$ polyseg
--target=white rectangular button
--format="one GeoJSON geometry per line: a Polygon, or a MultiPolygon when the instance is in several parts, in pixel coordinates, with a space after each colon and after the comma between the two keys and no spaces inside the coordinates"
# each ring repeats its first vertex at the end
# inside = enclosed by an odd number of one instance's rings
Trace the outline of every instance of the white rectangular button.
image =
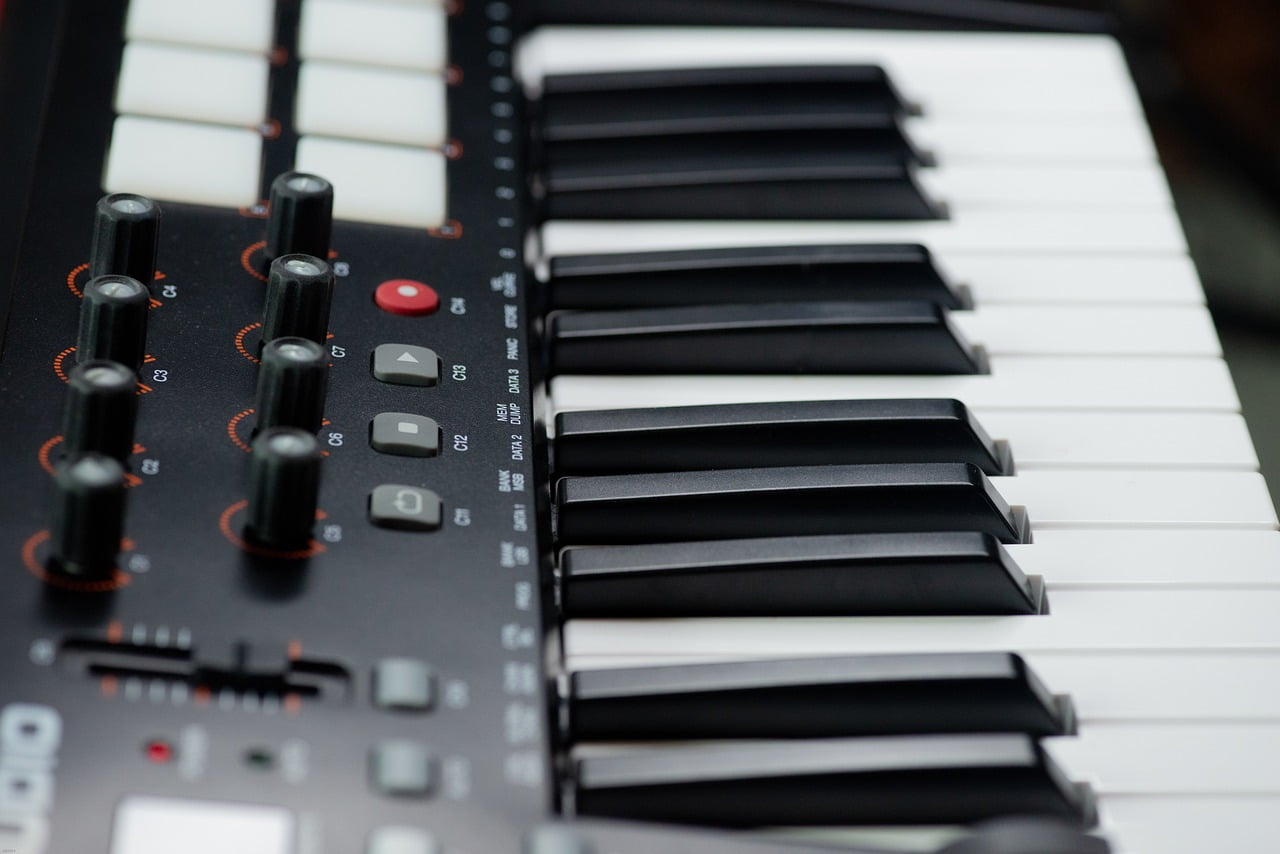
{"type": "Polygon", "coordinates": [[[243,126],[257,126],[267,119],[269,63],[265,56],[235,52],[135,41],[125,45],[114,106],[117,112],[243,126]]]}
{"type": "Polygon", "coordinates": [[[128,797],[118,805],[112,837],[111,854],[171,854],[178,840],[183,854],[293,854],[294,820],[290,812],[282,808],[255,805],[154,797],[128,797]]]}
{"type": "Polygon", "coordinates": [[[1174,410],[1239,412],[1239,402],[1226,365],[1218,358],[993,357],[990,374],[958,376],[897,376],[809,375],[787,376],[601,376],[563,375],[550,381],[552,411],[828,399],[949,397],[958,399],[977,409],[1042,410],[1107,409],[1119,411],[1174,410]]]}
{"type": "Polygon", "coordinates": [[[444,225],[446,218],[446,160],[440,152],[376,143],[359,142],[306,135],[298,141],[295,169],[325,176],[335,187],[334,216],[339,219],[420,228],[432,228],[444,225]]]}
{"type": "Polygon", "coordinates": [[[130,0],[126,28],[126,40],[148,40],[189,44],[267,54],[273,46],[274,30],[275,0],[160,0],[130,0]]]}
{"type": "Polygon", "coordinates": [[[442,5],[434,0],[303,0],[299,34],[299,54],[302,58],[398,67],[421,71],[442,71],[447,63],[447,17],[442,5]]]}
{"type": "Polygon", "coordinates": [[[295,125],[300,133],[436,148],[443,147],[446,131],[446,89],[443,77],[434,73],[374,68],[309,59],[301,64],[295,108],[295,125]]]}
{"type": "Polygon", "coordinates": [[[253,206],[260,198],[262,136],[253,130],[121,115],[115,120],[103,185],[106,192],[133,192],[159,199],[226,207],[253,206]]]}

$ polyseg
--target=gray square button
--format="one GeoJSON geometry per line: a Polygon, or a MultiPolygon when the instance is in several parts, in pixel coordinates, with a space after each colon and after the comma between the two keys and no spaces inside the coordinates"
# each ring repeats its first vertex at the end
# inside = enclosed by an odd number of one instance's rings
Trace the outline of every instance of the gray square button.
{"type": "Polygon", "coordinates": [[[372,523],[381,527],[417,531],[433,531],[441,528],[443,512],[440,496],[430,490],[405,485],[384,484],[376,487],[370,495],[369,518],[372,523]]]}
{"type": "Polygon", "coordinates": [[[370,753],[370,772],[372,785],[382,793],[395,796],[422,797],[429,795],[434,785],[434,760],[429,750],[424,746],[411,741],[396,740],[383,742],[375,746],[370,753]]]}
{"type": "Polygon", "coordinates": [[[377,414],[371,423],[370,440],[372,448],[382,453],[408,456],[425,457],[439,455],[441,431],[439,425],[433,419],[414,414],[390,412],[377,414]]]}
{"type": "Polygon", "coordinates": [[[433,350],[422,346],[387,343],[377,346],[373,352],[372,372],[375,379],[386,383],[417,386],[434,386],[439,382],[440,370],[440,359],[433,350]]]}
{"type": "Polygon", "coordinates": [[[434,680],[432,670],[424,661],[408,658],[389,658],[378,661],[374,668],[373,697],[375,705],[381,708],[410,711],[428,711],[434,703],[434,680]]]}

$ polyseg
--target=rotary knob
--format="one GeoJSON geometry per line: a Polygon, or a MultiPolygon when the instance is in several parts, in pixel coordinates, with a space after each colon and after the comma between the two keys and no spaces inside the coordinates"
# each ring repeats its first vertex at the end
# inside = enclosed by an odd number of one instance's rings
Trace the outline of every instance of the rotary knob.
{"type": "Polygon", "coordinates": [[[328,258],[332,227],[333,187],[326,179],[312,174],[297,172],[287,172],[275,178],[270,189],[266,247],[265,251],[268,262],[289,254],[306,254],[321,258],[328,258]]]}
{"type": "Polygon", "coordinates": [[[270,267],[262,329],[262,340],[266,342],[283,337],[303,337],[323,346],[326,339],[334,285],[334,277],[330,266],[318,257],[301,254],[290,254],[275,259],[270,267]]]}
{"type": "Polygon", "coordinates": [[[118,193],[103,197],[97,204],[90,262],[90,276],[95,277],[110,275],[127,276],[144,283],[150,283],[154,278],[161,213],[159,206],[149,198],[134,194],[118,193]]]}
{"type": "Polygon", "coordinates": [[[67,457],[72,458],[88,453],[99,453],[123,462],[132,452],[137,410],[137,387],[135,373],[123,364],[106,360],[92,360],[78,365],[70,371],[63,421],[63,446],[67,457]]]}
{"type": "Polygon", "coordinates": [[[86,581],[108,580],[113,576],[122,536],[125,510],[125,472],[119,461],[101,454],[92,453],[65,460],[55,472],[55,497],[51,529],[52,569],[60,574],[86,581]]]}
{"type": "Polygon", "coordinates": [[[79,363],[103,359],[118,362],[134,370],[140,367],[145,356],[150,295],[148,290],[139,280],[123,275],[105,275],[93,279],[83,288],[76,356],[79,363]]]}
{"type": "Polygon", "coordinates": [[[256,409],[260,431],[276,427],[293,427],[312,433],[318,431],[322,422],[328,371],[327,354],[320,345],[309,339],[297,337],[285,337],[271,340],[264,345],[257,389],[256,409]]]}
{"type": "Polygon", "coordinates": [[[310,539],[317,507],[322,455],[318,441],[313,435],[297,428],[282,427],[265,430],[254,440],[250,462],[247,536],[253,541],[275,549],[300,549],[306,547],[310,539]]]}

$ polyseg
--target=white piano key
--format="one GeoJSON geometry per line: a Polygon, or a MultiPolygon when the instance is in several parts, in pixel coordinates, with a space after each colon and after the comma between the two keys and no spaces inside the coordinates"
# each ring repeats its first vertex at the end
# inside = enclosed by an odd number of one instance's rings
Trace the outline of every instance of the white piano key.
{"type": "Polygon", "coordinates": [[[905,119],[905,127],[911,139],[921,148],[932,152],[942,165],[963,163],[1110,164],[1150,164],[1156,162],[1156,152],[1148,130],[1140,122],[1090,121],[1079,117],[1055,122],[1041,120],[1031,124],[999,120],[994,131],[991,122],[958,116],[945,117],[915,116],[905,119]]]}
{"type": "Polygon", "coordinates": [[[1101,409],[1119,411],[1163,410],[1237,412],[1240,406],[1225,363],[1215,358],[995,357],[991,359],[991,374],[960,376],[686,376],[559,376],[549,382],[552,411],[832,399],[948,397],[962,400],[975,409],[1034,410],[1101,409]]]}
{"type": "Polygon", "coordinates": [[[131,116],[121,116],[116,119],[107,158],[103,187],[107,193],[133,192],[159,199],[226,207],[242,207],[255,204],[259,199],[262,146],[262,135],[253,130],[131,116]]]}
{"type": "Polygon", "coordinates": [[[1180,254],[1131,256],[1086,256],[1062,254],[1007,255],[975,254],[957,249],[934,254],[935,262],[951,276],[953,281],[969,286],[977,304],[983,307],[998,303],[1023,304],[1039,303],[1066,304],[1076,303],[1091,304],[1100,315],[1109,310],[1098,304],[1149,303],[1204,304],[1204,294],[1190,258],[1180,254]]]}
{"type": "Polygon", "coordinates": [[[298,142],[295,163],[296,170],[322,175],[342,190],[335,193],[334,217],[338,219],[420,228],[432,228],[444,225],[447,208],[446,161],[440,152],[401,146],[304,135],[298,142]]]}
{"type": "Polygon", "coordinates": [[[125,45],[114,104],[117,112],[243,126],[257,126],[266,120],[269,70],[268,60],[263,55],[134,41],[125,45]]]}
{"type": "Polygon", "coordinates": [[[1027,663],[1051,692],[1070,695],[1081,720],[1089,724],[1118,721],[1280,721],[1280,651],[1162,652],[1032,652],[1025,656],[1027,663]]]}
{"type": "Polygon", "coordinates": [[[539,256],[749,246],[804,245],[850,242],[918,242],[945,256],[951,252],[1017,255],[1036,253],[1091,256],[1101,253],[1129,256],[1148,254],[1185,255],[1186,243],[1173,213],[1164,210],[1059,212],[1046,210],[952,210],[951,219],[919,222],[751,221],[554,221],[542,226],[539,256]]]}
{"type": "Polygon", "coordinates": [[[433,73],[377,68],[313,60],[301,63],[295,107],[296,127],[302,133],[435,148],[444,146],[446,132],[446,87],[442,76],[433,73]]]}
{"type": "Polygon", "coordinates": [[[990,480],[1009,504],[1028,507],[1033,529],[1120,527],[1249,527],[1267,530],[1276,528],[1277,519],[1264,478],[1255,472],[1089,471],[1030,470],[1013,477],[994,477],[990,480]]]}
{"type": "Polygon", "coordinates": [[[719,660],[870,653],[960,651],[1010,651],[1023,652],[1255,650],[1280,651],[1280,589],[1052,589],[1049,615],[982,617],[766,618],[623,620],[576,620],[566,623],[564,639],[568,667],[611,665],[615,661],[660,663],[685,660],[719,660]]]}
{"type": "Polygon", "coordinates": [[[1018,306],[998,305],[979,305],[974,311],[951,312],[950,320],[970,343],[983,345],[991,355],[1019,356],[1024,355],[1145,355],[1221,356],[1221,348],[1209,312],[1201,306],[1114,306],[1103,309],[1093,306],[1018,306]]]}
{"type": "Polygon", "coordinates": [[[1076,209],[1098,209],[1114,212],[1149,209],[1168,210],[1173,203],[1164,177],[1155,163],[1078,165],[1040,162],[993,164],[951,161],[934,168],[924,168],[917,171],[917,179],[930,197],[945,202],[954,210],[966,213],[979,210],[1014,208],[1044,209],[1058,212],[1076,209]]]}
{"type": "Polygon", "coordinates": [[[1187,795],[1232,794],[1280,795],[1280,722],[1267,721],[1242,724],[1122,722],[1082,725],[1077,736],[1044,739],[1045,748],[1071,779],[1090,783],[1099,794],[1187,795]]]}
{"type": "Polygon", "coordinates": [[[1099,811],[1106,837],[1112,841],[1115,854],[1205,854],[1210,851],[1228,854],[1266,854],[1280,845],[1280,797],[1261,795],[1222,797],[1192,796],[1136,796],[1116,795],[1102,800],[1099,811]]]}
{"type": "Polygon", "coordinates": [[[447,62],[447,16],[440,0],[304,0],[299,24],[298,51],[301,58],[397,67],[426,72],[443,71],[447,62]]]}
{"type": "Polygon", "coordinates": [[[125,39],[170,42],[244,51],[265,55],[271,50],[274,38],[275,0],[219,0],[215,4],[202,0],[129,0],[125,31],[125,39]]]}
{"type": "Polygon", "coordinates": [[[1189,529],[1153,530],[1037,529],[1033,544],[1013,544],[1006,547],[1025,573],[1042,575],[1053,591],[1078,587],[1263,587],[1280,585],[1280,532],[1257,530],[1189,529]]]}
{"type": "Polygon", "coordinates": [[[1221,413],[1176,413],[1011,412],[998,410],[978,410],[975,415],[991,437],[1009,441],[1017,470],[1085,468],[1195,468],[1244,471],[1255,471],[1259,464],[1243,417],[1221,413]]]}
{"type": "Polygon", "coordinates": [[[550,74],[691,67],[760,66],[786,64],[816,65],[881,64],[907,97],[920,102],[928,115],[1004,115],[1025,123],[1037,114],[1059,119],[1065,114],[1120,117],[1141,122],[1141,108],[1131,87],[1114,85],[1127,77],[1123,57],[1112,39],[1095,36],[1012,35],[794,29],[556,27],[537,30],[523,41],[516,66],[527,91],[536,95],[541,77],[550,74]]]}

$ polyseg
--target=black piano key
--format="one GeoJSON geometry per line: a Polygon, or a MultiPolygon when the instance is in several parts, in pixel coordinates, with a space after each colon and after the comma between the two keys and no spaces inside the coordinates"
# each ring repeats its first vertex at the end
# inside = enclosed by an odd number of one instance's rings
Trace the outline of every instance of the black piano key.
{"type": "Polygon", "coordinates": [[[556,490],[558,544],[562,546],[617,543],[669,542],[834,534],[969,531],[987,533],[1008,544],[1027,541],[1026,516],[1013,512],[979,468],[969,463],[897,464],[812,466],[601,476],[578,476],[559,479],[556,490]]]}
{"type": "Polygon", "coordinates": [[[946,310],[932,303],[906,301],[884,302],[811,302],[698,306],[559,313],[551,316],[548,323],[551,371],[556,374],[645,373],[758,374],[826,373],[965,374],[982,373],[986,366],[981,351],[969,345],[950,323],[946,310]]]}
{"type": "Polygon", "coordinates": [[[616,163],[677,163],[692,159],[716,159],[725,163],[758,162],[765,157],[784,163],[862,163],[868,155],[927,166],[936,165],[933,155],[918,148],[909,137],[898,116],[892,114],[796,120],[796,126],[765,129],[700,129],[680,130],[637,122],[626,136],[555,141],[545,141],[534,149],[537,163],[553,168],[616,163]]]}
{"type": "Polygon", "coordinates": [[[860,300],[924,300],[953,309],[970,308],[972,303],[967,290],[952,285],[935,265],[927,248],[914,244],[775,246],[552,257],[549,267],[549,279],[543,287],[547,309],[604,309],[762,302],[860,300]]]}
{"type": "Polygon", "coordinates": [[[1018,615],[1042,613],[1046,607],[1041,578],[1028,578],[993,536],[966,532],[876,534],[724,540],[568,548],[560,556],[561,611],[568,618],[736,616],[1018,615]]]}
{"type": "Polygon", "coordinates": [[[1032,736],[1021,734],[898,736],[688,745],[611,752],[578,748],[572,752],[574,806],[578,815],[740,827],[791,825],[894,825],[965,824],[1012,814],[1055,815],[1087,827],[1096,821],[1090,790],[1068,781],[1032,736]]]}
{"type": "Polygon", "coordinates": [[[898,156],[870,152],[813,158],[803,155],[789,158],[785,150],[768,155],[734,157],[726,160],[713,154],[698,156],[696,152],[672,161],[643,158],[597,162],[549,163],[533,186],[543,219],[828,219],[927,220],[944,218],[946,209],[928,195],[917,179],[915,165],[898,156]]]}
{"type": "Polygon", "coordinates": [[[1018,656],[1010,653],[965,653],[926,655],[877,655],[676,665],[580,671],[571,675],[567,697],[568,735],[572,741],[789,738],[812,738],[899,734],[1019,732],[1037,736],[1067,735],[1073,732],[1074,717],[1069,700],[1051,695],[1018,656]]]}
{"type": "Polygon", "coordinates": [[[810,121],[829,124],[837,117],[902,114],[910,109],[882,68],[872,65],[786,66],[663,69],[575,74],[551,75],[543,79],[537,115],[539,135],[545,141],[556,141],[629,137],[638,133],[680,133],[743,130],[795,129],[810,121]]]}
{"type": "Polygon", "coordinates": [[[555,475],[600,474],[803,465],[911,462],[971,462],[990,475],[1012,474],[1012,460],[1007,443],[993,442],[963,402],[945,399],[908,399],[900,400],[841,400],[568,412],[558,413],[555,422],[555,475]]]}

